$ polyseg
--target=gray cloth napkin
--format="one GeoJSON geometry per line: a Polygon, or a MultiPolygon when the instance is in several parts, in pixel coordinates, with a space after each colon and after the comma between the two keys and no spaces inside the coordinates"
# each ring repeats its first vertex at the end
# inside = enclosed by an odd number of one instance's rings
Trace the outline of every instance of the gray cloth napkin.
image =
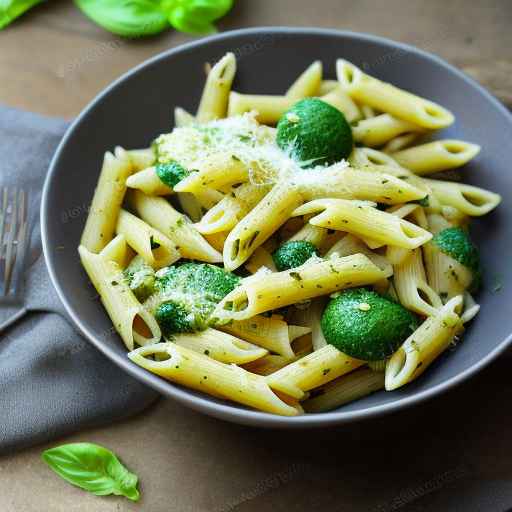
{"type": "MultiPolygon", "coordinates": [[[[13,326],[0,338],[0,453],[22,448],[88,427],[101,425],[132,415],[144,409],[157,398],[158,394],[125,374],[75,331],[69,322],[51,283],[42,257],[38,222],[40,194],[50,160],[68,125],[65,120],[49,118],[0,106],[0,186],[23,186],[29,189],[30,197],[29,207],[30,225],[32,229],[30,263],[27,273],[27,288],[24,304],[33,312],[13,326]]],[[[15,310],[0,306],[0,322],[15,310]]]]}

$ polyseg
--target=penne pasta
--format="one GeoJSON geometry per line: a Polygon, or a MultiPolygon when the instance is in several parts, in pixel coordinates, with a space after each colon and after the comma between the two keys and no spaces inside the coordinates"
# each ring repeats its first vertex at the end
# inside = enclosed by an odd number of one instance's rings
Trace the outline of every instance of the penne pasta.
{"type": "Polygon", "coordinates": [[[451,206],[470,216],[481,216],[488,213],[498,206],[501,201],[501,197],[497,194],[478,187],[460,183],[441,180],[426,179],[424,180],[431,189],[434,196],[438,199],[441,204],[451,206]]]}
{"type": "Polygon", "coordinates": [[[289,360],[294,358],[294,353],[291,347],[291,339],[288,325],[280,315],[262,316],[258,314],[246,320],[234,321],[222,326],[218,328],[264,348],[289,360]]]}
{"type": "Polygon", "coordinates": [[[255,111],[257,121],[264,124],[268,124],[272,125],[277,123],[281,116],[297,102],[296,98],[287,96],[267,95],[260,95],[242,94],[235,92],[231,92],[229,98],[229,103],[228,116],[234,116],[243,114],[248,112],[255,111]]]}
{"type": "Polygon", "coordinates": [[[146,149],[127,150],[128,156],[132,164],[134,172],[137,172],[155,164],[156,158],[155,152],[153,148],[144,148],[146,149]]]}
{"type": "Polygon", "coordinates": [[[364,362],[350,357],[344,354],[331,345],[327,345],[324,347],[315,351],[301,359],[290,364],[266,377],[267,384],[274,390],[281,392],[298,399],[303,399],[307,391],[325,384],[363,365],[364,362]]]}
{"type": "Polygon", "coordinates": [[[298,100],[309,97],[318,95],[322,79],[322,61],[314,61],[295,81],[286,92],[286,96],[298,100]]]}
{"type": "Polygon", "coordinates": [[[161,334],[160,329],[155,319],[137,300],[124,279],[121,267],[114,261],[110,261],[100,254],[91,253],[85,246],[79,246],[80,259],[91,281],[96,289],[107,312],[116,330],[121,337],[127,349],[133,350],[135,343],[142,345],[154,343],[160,340],[161,334]]]}
{"type": "Polygon", "coordinates": [[[427,129],[439,129],[451,125],[454,121],[454,116],[446,109],[435,103],[398,88],[388,83],[383,82],[362,72],[358,67],[342,59],[337,60],[337,76],[342,87],[352,98],[376,109],[393,115],[427,129]]]}
{"type": "Polygon", "coordinates": [[[268,354],[267,350],[258,346],[224,332],[210,328],[204,331],[196,333],[182,333],[173,336],[172,342],[179,346],[210,357],[218,361],[225,363],[245,364],[256,360],[268,354]]]}
{"type": "Polygon", "coordinates": [[[221,320],[242,320],[250,318],[257,314],[272,310],[338,291],[344,288],[372,284],[388,276],[365,256],[361,254],[340,258],[334,258],[316,263],[308,263],[300,267],[287,271],[265,274],[257,279],[249,278],[236,288],[219,303],[212,316],[221,320]]]}
{"type": "Polygon", "coordinates": [[[186,110],[180,107],[176,107],[174,110],[174,117],[175,125],[177,128],[190,126],[196,123],[196,118],[186,110]]]}
{"type": "Polygon", "coordinates": [[[98,253],[111,241],[114,235],[117,219],[126,191],[126,180],[134,170],[131,160],[127,152],[120,148],[116,148],[115,156],[107,151],[105,155],[101,172],[94,194],[80,243],[90,251],[98,253]]]}
{"type": "MultiPolygon", "coordinates": [[[[414,124],[394,117],[389,114],[381,114],[377,116],[361,120],[352,128],[355,141],[370,147],[376,147],[381,146],[390,141],[399,135],[408,134],[421,132],[421,128],[414,124]]],[[[407,166],[397,159],[398,162],[405,167],[407,166]]]]}
{"type": "Polygon", "coordinates": [[[174,382],[197,390],[202,391],[271,413],[289,416],[297,415],[300,411],[282,401],[270,388],[265,377],[251,373],[238,366],[225,364],[186,348],[172,343],[160,343],[152,345],[146,345],[127,354],[131,361],[149,371],[174,382]],[[162,360],[150,359],[151,356],[161,358],[166,358],[162,360]]]}
{"type": "Polygon", "coordinates": [[[224,247],[223,258],[225,269],[233,270],[239,267],[249,258],[256,248],[263,244],[278,228],[286,222],[295,208],[303,201],[298,190],[286,183],[274,185],[270,192],[254,207],[252,211],[239,222],[229,234],[224,247]]]}
{"type": "Polygon", "coordinates": [[[137,190],[134,190],[130,197],[131,204],[142,220],[168,237],[171,241],[175,243],[177,248],[183,257],[213,263],[222,261],[221,254],[208,244],[208,243],[185,217],[177,211],[163,198],[148,196],[137,190]]]}
{"type": "Polygon", "coordinates": [[[400,264],[394,266],[394,286],[400,303],[408,309],[424,316],[430,316],[435,315],[438,309],[442,307],[442,302],[438,294],[428,284],[423,264],[421,248],[411,250],[411,254],[400,264]]]}
{"type": "Polygon", "coordinates": [[[356,103],[345,92],[339,85],[320,97],[321,100],[336,108],[343,113],[347,121],[351,123],[361,118],[361,113],[356,103]]]}
{"type": "Polygon", "coordinates": [[[498,206],[502,197],[490,191],[433,174],[460,167],[478,155],[479,145],[454,139],[430,140],[434,130],[450,126],[455,118],[447,108],[371,76],[341,58],[336,62],[337,80],[324,80],[322,59],[313,61],[282,94],[243,94],[232,90],[237,65],[234,53],[227,53],[212,67],[206,64],[207,77],[195,115],[179,107],[174,107],[174,129],[155,138],[151,147],[126,151],[119,147],[105,156],[79,249],[80,260],[129,352],[130,361],[167,380],[260,411],[287,416],[328,411],[380,390],[392,391],[414,380],[464,331],[464,324],[475,318],[481,308],[474,297],[483,271],[477,247],[468,235],[471,217],[484,215],[498,206]]]}
{"type": "Polygon", "coordinates": [[[156,269],[170,265],[179,259],[181,255],[176,246],[169,238],[134,215],[121,208],[116,228],[116,233],[124,236],[128,244],[135,252],[141,256],[147,264],[156,269]]]}
{"type": "Polygon", "coordinates": [[[270,188],[269,186],[254,185],[250,183],[245,183],[240,186],[231,190],[226,196],[208,211],[195,226],[200,233],[207,234],[229,231],[259,203],[268,192],[270,188]]]}
{"type": "Polygon", "coordinates": [[[418,175],[425,175],[460,167],[474,158],[480,152],[480,146],[462,141],[450,139],[446,139],[415,146],[393,153],[393,158],[402,166],[410,170],[418,175]]]}
{"type": "Polygon", "coordinates": [[[413,249],[422,245],[432,238],[431,233],[410,222],[388,213],[380,211],[373,207],[356,202],[340,199],[320,199],[309,202],[293,211],[294,216],[318,213],[308,221],[313,225],[347,232],[359,236],[370,237],[376,241],[409,249],[413,249]]]}
{"type": "Polygon", "coordinates": [[[463,304],[462,296],[456,296],[446,304],[434,315],[427,318],[420,326],[401,346],[388,361],[385,374],[385,387],[388,391],[396,389],[412,381],[422,374],[425,370],[452,342],[455,336],[463,330],[461,319],[457,313],[463,304]]]}
{"type": "Polygon", "coordinates": [[[385,377],[383,372],[379,372],[366,368],[361,368],[330,382],[318,390],[319,394],[301,403],[306,413],[319,413],[335,409],[347,403],[357,400],[377,391],[384,389],[384,383],[385,377]]]}
{"type": "Polygon", "coordinates": [[[236,60],[233,53],[227,53],[222,59],[213,66],[208,75],[196,115],[196,119],[198,123],[204,123],[212,120],[226,117],[228,106],[228,101],[232,83],[236,72],[236,60]]]}

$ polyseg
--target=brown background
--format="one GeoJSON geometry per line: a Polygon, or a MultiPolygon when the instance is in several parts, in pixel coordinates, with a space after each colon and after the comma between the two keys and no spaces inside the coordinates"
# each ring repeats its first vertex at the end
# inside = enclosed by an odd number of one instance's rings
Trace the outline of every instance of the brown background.
{"type": "MultiPolygon", "coordinates": [[[[43,446],[0,459],[0,509],[5,512],[84,511],[97,512],[139,510],[154,512],[175,511],[306,511],[323,509],[355,511],[382,511],[461,510],[504,511],[512,505],[512,435],[510,358],[504,357],[467,384],[419,408],[375,421],[339,429],[291,433],[254,430],[220,422],[190,411],[165,399],[143,415],[112,427],[83,432],[61,441],[86,440],[110,446],[141,478],[143,499],[137,506],[119,498],[96,498],[72,487],[56,477],[38,460],[43,446]]],[[[377,34],[415,45],[438,54],[477,78],[505,103],[512,107],[512,1],[413,0],[239,0],[231,15],[218,26],[223,30],[260,25],[293,25],[338,28],[377,34]]],[[[157,53],[191,39],[171,30],[150,40],[125,41],[110,35],[90,22],[69,2],[55,0],[37,8],[0,34],[0,103],[56,116],[73,117],[105,86],[128,69],[157,53]]]]}

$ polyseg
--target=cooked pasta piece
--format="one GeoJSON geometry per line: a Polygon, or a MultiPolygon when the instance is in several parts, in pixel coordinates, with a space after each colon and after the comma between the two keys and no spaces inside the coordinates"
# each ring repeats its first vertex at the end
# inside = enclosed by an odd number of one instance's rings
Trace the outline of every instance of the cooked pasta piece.
{"type": "Polygon", "coordinates": [[[290,359],[282,356],[273,354],[269,354],[250,363],[243,365],[244,369],[252,373],[264,376],[269,375],[275,372],[290,363],[290,359]]]}
{"type": "Polygon", "coordinates": [[[133,169],[136,172],[144,169],[151,166],[155,164],[156,158],[155,151],[151,148],[143,148],[145,149],[128,150],[127,152],[130,159],[132,163],[133,169]]]}
{"type": "Polygon", "coordinates": [[[297,188],[292,186],[285,182],[274,186],[270,192],[254,207],[250,214],[241,219],[229,234],[224,247],[223,256],[224,265],[227,270],[233,270],[239,267],[247,260],[257,247],[261,245],[282,225],[287,221],[294,209],[302,203],[302,198],[297,188]]]}
{"type": "Polygon", "coordinates": [[[264,411],[287,416],[293,416],[299,414],[298,410],[282,401],[269,387],[265,377],[251,373],[233,364],[229,365],[215,360],[205,355],[171,343],[160,343],[152,345],[146,345],[127,354],[131,361],[149,371],[167,379],[190,388],[208,393],[218,397],[223,397],[248,406],[264,411]],[[162,358],[167,358],[162,360],[152,360],[151,356],[162,358]]]}
{"type": "Polygon", "coordinates": [[[373,371],[367,368],[361,368],[330,382],[317,391],[320,393],[301,403],[306,413],[318,413],[328,411],[334,409],[352,401],[360,399],[384,388],[384,372],[373,371]]]}
{"type": "Polygon", "coordinates": [[[322,61],[314,61],[295,81],[286,92],[286,96],[299,100],[304,98],[318,95],[321,82],[322,82],[322,61]]]}
{"type": "Polygon", "coordinates": [[[277,270],[271,254],[263,247],[259,246],[254,252],[246,263],[245,267],[250,273],[254,274],[263,267],[271,271],[272,272],[276,272],[277,270]]]}
{"type": "Polygon", "coordinates": [[[374,252],[365,245],[363,241],[350,234],[346,234],[330,248],[324,257],[329,258],[334,256],[341,257],[357,254],[363,254],[367,257],[388,276],[393,275],[393,270],[392,266],[385,256],[374,252]]]}
{"type": "Polygon", "coordinates": [[[169,238],[134,215],[121,208],[116,228],[116,233],[124,235],[129,246],[133,248],[144,260],[147,264],[156,269],[170,265],[179,259],[181,255],[176,246],[169,238]]]}
{"type": "Polygon", "coordinates": [[[177,211],[164,199],[160,197],[154,197],[148,196],[135,189],[130,195],[130,200],[131,204],[140,217],[144,221],[167,236],[170,240],[174,242],[183,257],[213,263],[222,261],[222,257],[220,253],[213,248],[208,243],[185,217],[177,211]]]}
{"type": "Polygon", "coordinates": [[[104,256],[90,252],[86,247],[80,246],[78,250],[83,265],[91,281],[96,289],[105,308],[116,330],[122,338],[125,345],[129,350],[133,350],[135,342],[140,345],[158,342],[161,337],[161,331],[153,315],[148,312],[137,300],[125,280],[120,266],[114,261],[107,260],[104,256]]]}
{"type": "Polygon", "coordinates": [[[419,200],[425,198],[426,191],[405,180],[399,178],[390,174],[371,172],[349,168],[339,170],[332,170],[312,171],[296,180],[304,201],[321,198],[355,199],[372,201],[387,204],[399,204],[409,201],[419,200]]]}
{"type": "Polygon", "coordinates": [[[219,233],[207,234],[204,235],[205,240],[215,249],[221,253],[222,253],[224,247],[225,241],[228,235],[228,232],[217,232],[219,233]]]}
{"type": "Polygon", "coordinates": [[[294,216],[310,214],[320,212],[308,221],[312,224],[322,227],[344,231],[360,236],[370,237],[379,242],[408,249],[412,249],[422,245],[432,238],[431,233],[414,224],[389,213],[381,211],[373,207],[358,203],[359,202],[340,199],[318,199],[301,206],[293,212],[294,216]]]}
{"type": "Polygon", "coordinates": [[[450,139],[446,139],[415,146],[393,153],[393,158],[401,165],[419,175],[425,175],[460,167],[475,157],[480,152],[480,146],[459,140],[450,139]]]}
{"type": "Polygon", "coordinates": [[[398,88],[388,83],[383,82],[362,72],[359,68],[349,62],[338,58],[337,65],[337,74],[339,82],[347,93],[354,99],[360,102],[371,106],[383,112],[388,113],[424,128],[435,129],[447,127],[454,122],[454,115],[446,109],[435,103],[398,88]]]}
{"type": "Polygon", "coordinates": [[[228,101],[232,83],[236,72],[236,60],[233,53],[227,53],[224,57],[213,66],[209,72],[196,115],[197,122],[202,123],[209,121],[226,117],[228,106],[228,101]]]}
{"type": "Polygon", "coordinates": [[[225,325],[221,325],[219,329],[253,343],[290,360],[294,357],[294,353],[291,347],[291,341],[288,323],[284,321],[282,316],[273,314],[275,315],[267,316],[256,315],[246,320],[236,321],[231,322],[225,325]]]}
{"type": "Polygon", "coordinates": [[[308,262],[304,265],[290,270],[262,275],[256,279],[252,277],[246,279],[220,302],[213,314],[214,317],[223,320],[244,320],[261,313],[304,301],[316,297],[329,294],[344,288],[374,283],[388,276],[365,256],[361,254],[340,258],[333,258],[325,261],[321,260],[317,263],[308,262]]]}
{"type": "Polygon", "coordinates": [[[422,135],[419,131],[415,133],[407,133],[398,136],[389,141],[382,149],[383,152],[388,153],[392,155],[396,152],[404,149],[410,146],[422,135]]]}
{"type": "Polygon", "coordinates": [[[483,189],[478,187],[456,182],[451,182],[442,180],[424,179],[424,180],[432,190],[437,199],[444,205],[455,207],[466,215],[475,216],[481,216],[486,214],[498,206],[501,201],[500,195],[483,189]]]}
{"type": "MultiPolygon", "coordinates": [[[[386,210],[386,212],[403,219],[411,214],[420,207],[418,204],[405,204],[403,205],[397,205],[390,208],[386,210]]],[[[381,247],[386,244],[375,240],[370,237],[363,237],[362,239],[368,247],[372,249],[376,249],[381,247]]],[[[421,227],[428,230],[428,225],[422,226],[421,227]]],[[[397,263],[396,259],[393,263],[397,263]]]]}
{"type": "Polygon", "coordinates": [[[361,112],[356,104],[345,92],[339,85],[321,97],[320,98],[321,100],[336,108],[343,113],[346,119],[349,123],[353,122],[361,118],[361,112]]]}
{"type": "Polygon", "coordinates": [[[429,283],[431,287],[445,302],[454,297],[462,294],[469,288],[470,288],[474,278],[473,272],[468,268],[453,258],[441,252],[437,246],[430,242],[423,247],[426,269],[429,283]]]}
{"type": "Polygon", "coordinates": [[[303,399],[306,392],[329,382],[365,364],[364,362],[353,358],[341,352],[330,344],[290,364],[266,377],[268,384],[273,390],[281,392],[298,399],[303,399]]]}
{"type": "Polygon", "coordinates": [[[457,296],[452,299],[433,315],[428,317],[420,326],[402,345],[389,360],[386,367],[385,386],[388,391],[396,389],[416,379],[452,342],[455,336],[462,332],[463,328],[461,319],[458,314],[463,302],[462,296],[457,296]]]}
{"type": "Polygon", "coordinates": [[[196,120],[194,116],[184,109],[180,107],[176,107],[174,110],[174,116],[175,126],[178,128],[189,126],[195,124],[196,120]]]}
{"type": "Polygon", "coordinates": [[[320,247],[328,236],[328,230],[308,223],[306,223],[302,228],[291,237],[288,241],[307,241],[318,247],[316,248],[320,247]]]}
{"type": "Polygon", "coordinates": [[[250,183],[245,183],[240,186],[232,189],[225,197],[209,210],[195,226],[200,233],[209,234],[226,231],[230,231],[239,221],[253,209],[270,190],[270,186],[254,185],[250,183]]]}
{"type": "Polygon", "coordinates": [[[105,259],[116,263],[123,269],[126,267],[135,255],[135,253],[127,244],[126,239],[123,234],[118,234],[105,246],[99,254],[105,259]]]}
{"type": "Polygon", "coordinates": [[[235,92],[230,92],[228,115],[230,117],[253,111],[257,112],[256,119],[263,124],[275,124],[279,121],[280,117],[296,103],[297,99],[289,96],[267,95],[260,95],[242,94],[235,92]]]}
{"type": "Polygon", "coordinates": [[[171,341],[180,346],[208,356],[218,361],[225,363],[229,363],[242,364],[254,361],[268,354],[267,350],[258,346],[224,332],[210,328],[204,331],[193,333],[182,333],[174,335],[171,341]]]}
{"type": "Polygon", "coordinates": [[[428,285],[423,263],[421,247],[411,251],[411,254],[400,264],[394,266],[394,284],[400,303],[408,309],[425,316],[430,316],[436,314],[437,310],[442,307],[442,302],[438,294],[428,285]]]}
{"type": "Polygon", "coordinates": [[[156,173],[156,169],[153,165],[140,170],[129,177],[126,181],[126,187],[140,190],[148,195],[155,195],[159,196],[164,195],[169,195],[173,193],[173,189],[163,183],[156,173]]]}
{"type": "Polygon", "coordinates": [[[330,92],[334,89],[340,86],[337,80],[333,80],[327,79],[329,80],[322,80],[322,81],[319,88],[318,94],[319,96],[323,96],[330,92]]]}
{"type": "Polygon", "coordinates": [[[113,238],[118,216],[126,190],[126,180],[134,170],[132,162],[127,152],[121,148],[116,148],[115,156],[109,152],[105,153],[102,169],[94,194],[80,243],[90,251],[96,253],[100,252],[113,238]]]}
{"type": "MultiPolygon", "coordinates": [[[[370,147],[377,147],[386,143],[400,135],[420,132],[421,128],[414,124],[395,117],[389,114],[381,114],[374,117],[364,119],[358,122],[352,129],[353,136],[355,141],[370,147]]],[[[404,167],[408,166],[399,161],[404,167]]]]}
{"type": "Polygon", "coordinates": [[[478,313],[480,309],[480,305],[476,303],[472,295],[465,290],[463,297],[464,301],[464,309],[461,318],[462,323],[464,324],[472,320],[478,313]]]}
{"type": "Polygon", "coordinates": [[[360,109],[364,119],[370,119],[377,116],[378,115],[374,108],[368,105],[362,105],[359,106],[360,109]]]}
{"type": "Polygon", "coordinates": [[[249,172],[246,166],[236,157],[228,153],[223,154],[216,153],[199,162],[195,166],[197,170],[177,183],[173,190],[180,192],[188,192],[195,193],[202,192],[206,188],[221,190],[234,184],[247,182],[249,178],[249,172]]]}

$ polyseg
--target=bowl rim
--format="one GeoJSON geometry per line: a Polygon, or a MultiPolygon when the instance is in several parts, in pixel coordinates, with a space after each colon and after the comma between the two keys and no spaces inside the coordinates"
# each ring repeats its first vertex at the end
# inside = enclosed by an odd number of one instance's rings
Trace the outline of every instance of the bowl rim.
{"type": "Polygon", "coordinates": [[[120,76],[95,96],[73,121],[62,138],[52,158],[42,192],[40,212],[41,237],[44,256],[50,277],[65,310],[82,335],[114,363],[139,381],[191,408],[211,416],[238,423],[261,427],[288,428],[310,428],[337,425],[384,415],[421,403],[453,388],[474,375],[505,351],[512,342],[512,333],[499,342],[496,347],[480,360],[456,375],[426,390],[420,391],[409,397],[400,398],[393,402],[369,407],[355,411],[333,411],[288,417],[243,408],[239,406],[218,402],[205,395],[196,395],[187,389],[180,387],[161,378],[132,363],[127,357],[121,357],[92,333],[71,306],[60,283],[51,253],[48,226],[52,210],[49,200],[51,184],[55,176],[61,154],[77,128],[90,112],[124,80],[140,72],[146,67],[177,54],[220,40],[227,40],[245,35],[269,34],[278,35],[317,35],[346,38],[375,43],[394,50],[401,50],[419,55],[444,68],[477,90],[493,107],[497,109],[507,118],[512,126],[512,114],[493,96],[482,86],[464,73],[436,55],[410,45],[379,36],[351,31],[311,27],[272,26],[268,27],[256,27],[233,30],[186,43],[162,52],[144,61],[120,76]]]}

